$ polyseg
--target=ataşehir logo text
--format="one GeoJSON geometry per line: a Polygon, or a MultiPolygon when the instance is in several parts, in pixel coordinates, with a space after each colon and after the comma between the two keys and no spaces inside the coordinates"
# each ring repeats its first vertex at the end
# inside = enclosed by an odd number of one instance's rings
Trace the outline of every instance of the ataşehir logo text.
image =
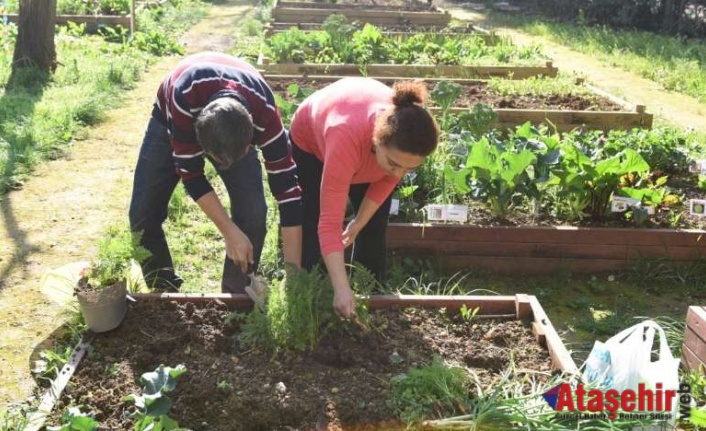
{"type": "Polygon", "coordinates": [[[575,390],[567,382],[556,386],[543,394],[544,399],[556,412],[573,412],[578,419],[605,417],[609,419],[623,418],[628,419],[670,419],[676,403],[678,403],[680,420],[690,417],[691,387],[685,383],[680,384],[678,390],[664,390],[661,383],[657,383],[654,390],[646,388],[644,384],[639,384],[637,391],[629,389],[618,391],[614,389],[603,390],[597,389],[586,390],[582,384],[578,384],[575,390]]]}

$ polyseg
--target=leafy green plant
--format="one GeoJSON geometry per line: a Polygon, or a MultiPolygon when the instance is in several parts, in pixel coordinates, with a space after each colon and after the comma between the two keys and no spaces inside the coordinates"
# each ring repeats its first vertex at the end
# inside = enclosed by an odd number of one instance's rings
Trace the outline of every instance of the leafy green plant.
{"type": "Polygon", "coordinates": [[[464,304],[459,310],[459,312],[462,318],[467,322],[471,322],[480,310],[480,307],[470,308],[469,308],[464,304]]]}
{"type": "Polygon", "coordinates": [[[444,64],[455,65],[493,63],[499,62],[528,63],[535,62],[541,55],[539,47],[516,47],[507,40],[500,39],[490,46],[483,38],[469,35],[461,37],[441,34],[417,34],[407,37],[393,37],[386,35],[377,27],[367,23],[362,29],[355,29],[342,18],[334,16],[325,26],[325,30],[305,32],[293,27],[285,32],[275,34],[268,40],[267,49],[268,55],[274,62],[311,62],[318,63],[337,62],[354,63],[363,66],[373,63],[418,64],[444,64]]]}
{"type": "Polygon", "coordinates": [[[79,407],[70,407],[61,415],[61,425],[57,426],[48,426],[46,431],[94,431],[101,425],[94,418],[93,414],[82,412],[79,407]]]}
{"type": "Polygon", "coordinates": [[[173,402],[167,397],[167,393],[173,391],[176,386],[176,379],[187,371],[183,364],[173,368],[160,365],[155,371],[144,373],[140,379],[143,385],[141,394],[132,394],[125,397],[123,401],[133,403],[137,410],[130,416],[134,421],[134,431],[143,431],[162,430],[166,431],[181,429],[176,421],[167,415],[173,402]]]}
{"type": "Polygon", "coordinates": [[[127,278],[130,267],[133,261],[141,261],[151,256],[149,251],[140,245],[140,234],[131,232],[126,228],[112,227],[98,245],[98,255],[87,268],[82,271],[79,286],[88,286],[95,289],[106,287],[127,278]]]}
{"type": "MultiPolygon", "coordinates": [[[[292,268],[279,286],[270,288],[265,309],[255,308],[246,318],[242,325],[240,338],[242,343],[249,346],[260,346],[275,354],[295,352],[299,353],[312,350],[323,337],[331,331],[345,328],[349,323],[340,319],[333,309],[333,289],[328,278],[323,276],[318,268],[311,271],[297,270],[292,268]]],[[[376,280],[369,272],[361,268],[354,268],[351,275],[351,286],[357,294],[368,295],[375,287],[376,280]]],[[[369,321],[367,306],[361,301],[357,301],[355,322],[364,325],[369,321]]]]}
{"type": "Polygon", "coordinates": [[[480,103],[475,105],[468,111],[459,114],[453,123],[453,128],[456,129],[470,132],[475,139],[479,139],[483,136],[491,132],[493,126],[497,119],[497,115],[490,105],[480,103]]]}
{"type": "Polygon", "coordinates": [[[473,143],[464,167],[458,171],[448,171],[448,175],[458,189],[467,194],[473,199],[478,199],[488,203],[490,212],[495,216],[504,217],[513,205],[513,199],[517,193],[523,192],[526,188],[530,179],[527,172],[528,168],[538,161],[536,155],[530,151],[525,149],[517,151],[510,150],[506,151],[500,146],[493,144],[485,137],[473,143]]]}
{"type": "Polygon", "coordinates": [[[410,425],[417,424],[425,419],[438,418],[465,411],[464,406],[468,399],[467,376],[464,369],[457,367],[449,367],[444,364],[441,358],[435,356],[430,365],[420,368],[411,368],[404,374],[393,377],[390,382],[391,387],[389,403],[403,421],[410,425]]]}
{"type": "Polygon", "coordinates": [[[622,176],[633,172],[644,173],[649,171],[649,166],[638,152],[627,147],[613,156],[602,159],[592,159],[587,156],[576,146],[569,142],[565,142],[561,147],[563,157],[560,168],[554,171],[556,178],[555,184],[559,186],[559,195],[569,203],[572,218],[582,218],[586,212],[595,220],[602,220],[609,212],[610,199],[613,193],[618,187],[622,176]]]}
{"type": "Polygon", "coordinates": [[[437,83],[429,94],[433,102],[440,107],[442,112],[440,122],[442,129],[446,130],[450,121],[449,114],[450,110],[462,92],[462,87],[458,84],[452,81],[448,81],[444,80],[437,83]]]}

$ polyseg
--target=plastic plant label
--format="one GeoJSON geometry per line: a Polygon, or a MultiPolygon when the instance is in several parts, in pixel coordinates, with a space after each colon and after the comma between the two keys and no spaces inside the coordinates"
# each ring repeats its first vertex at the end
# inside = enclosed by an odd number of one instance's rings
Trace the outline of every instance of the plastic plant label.
{"type": "Polygon", "coordinates": [[[442,204],[432,204],[426,206],[425,209],[427,213],[427,218],[432,221],[447,221],[466,222],[468,218],[468,207],[464,205],[442,204]]]}
{"type": "Polygon", "coordinates": [[[611,212],[623,212],[627,211],[631,207],[638,206],[640,205],[640,201],[636,199],[625,197],[613,196],[611,204],[611,212]]]}
{"type": "Polygon", "coordinates": [[[391,215],[398,215],[399,211],[399,205],[400,201],[398,199],[394,199],[394,197],[391,201],[391,205],[389,213],[391,215]]]}
{"type": "Polygon", "coordinates": [[[703,217],[706,216],[706,199],[690,199],[690,204],[689,206],[691,215],[703,217]]]}

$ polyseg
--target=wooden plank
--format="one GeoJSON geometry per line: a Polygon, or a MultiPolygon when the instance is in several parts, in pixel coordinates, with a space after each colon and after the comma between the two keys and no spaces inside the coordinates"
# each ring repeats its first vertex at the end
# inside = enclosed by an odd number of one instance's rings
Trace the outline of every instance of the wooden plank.
{"type": "Polygon", "coordinates": [[[439,9],[431,10],[427,7],[422,8],[418,7],[414,10],[413,8],[406,7],[403,5],[377,4],[369,4],[357,6],[357,5],[322,2],[318,1],[311,2],[303,1],[278,1],[274,7],[277,8],[303,8],[326,9],[340,9],[363,10],[382,10],[405,11],[430,12],[442,13],[439,9]]]}
{"type": "MultiPolygon", "coordinates": [[[[449,272],[466,271],[472,269],[478,269],[498,274],[525,275],[553,275],[564,272],[587,274],[596,273],[611,273],[624,268],[628,264],[625,260],[593,259],[571,259],[549,258],[477,256],[446,256],[441,260],[440,265],[444,271],[449,272]]],[[[418,257],[428,257],[423,254],[418,257]]]]}
{"type": "MultiPolygon", "coordinates": [[[[494,110],[498,116],[497,122],[514,124],[527,121],[537,124],[542,123],[551,123],[563,128],[568,126],[574,128],[583,125],[594,128],[603,128],[607,130],[628,130],[635,127],[641,127],[645,128],[652,125],[652,114],[646,113],[619,111],[589,111],[567,110],[543,110],[509,109],[499,108],[494,110]]],[[[452,108],[452,111],[467,111],[467,108],[452,108]]]]}
{"type": "MultiPolygon", "coordinates": [[[[68,22],[73,22],[77,24],[86,24],[94,27],[119,25],[129,29],[130,27],[130,15],[113,16],[101,15],[56,15],[56,24],[65,24],[68,22]]],[[[17,23],[19,19],[19,14],[9,14],[7,15],[9,22],[17,23]]]]}
{"type": "MultiPolygon", "coordinates": [[[[311,75],[289,74],[271,74],[265,73],[263,76],[267,82],[271,82],[295,80],[307,80],[311,85],[315,85],[317,82],[332,83],[347,77],[346,75],[311,75]]],[[[435,77],[414,78],[422,82],[438,83],[444,81],[451,81],[460,85],[468,86],[475,85],[487,85],[490,81],[486,79],[472,78],[457,78],[435,77]]],[[[410,77],[398,76],[368,76],[371,78],[387,84],[391,84],[397,81],[410,79],[410,77]]]]}
{"type": "Polygon", "coordinates": [[[555,369],[570,373],[578,372],[578,368],[572,358],[539,302],[535,296],[530,296],[530,300],[534,317],[534,321],[539,327],[538,329],[543,333],[546,341],[546,346],[552,359],[552,362],[555,369]]]}
{"type": "Polygon", "coordinates": [[[687,346],[683,346],[682,351],[682,363],[686,366],[687,370],[694,371],[700,370],[705,373],[706,369],[706,364],[699,359],[687,346]]]}
{"type": "MultiPolygon", "coordinates": [[[[691,328],[687,327],[684,335],[683,346],[688,347],[691,351],[697,358],[703,362],[706,362],[706,341],[693,330],[691,328]]],[[[702,322],[702,326],[705,322],[702,322]]]]}
{"type": "MultiPolygon", "coordinates": [[[[703,340],[706,340],[706,310],[701,306],[690,306],[687,311],[686,322],[687,328],[694,332],[695,334],[703,340]]],[[[706,360],[706,356],[704,356],[703,360],[706,360]]]]}
{"type": "Polygon", "coordinates": [[[324,22],[330,15],[335,14],[343,15],[349,20],[355,20],[378,25],[397,25],[401,24],[420,25],[447,25],[450,21],[450,14],[447,12],[426,12],[404,11],[373,10],[355,9],[337,9],[337,10],[317,8],[309,8],[275,7],[272,11],[272,17],[277,22],[292,22],[296,23],[300,22],[315,23],[324,22]]]}
{"type": "Polygon", "coordinates": [[[535,335],[535,338],[537,341],[541,346],[546,348],[546,335],[544,332],[543,326],[540,323],[536,322],[532,322],[532,330],[535,335]]]}
{"type": "Polygon", "coordinates": [[[625,244],[584,244],[580,245],[568,243],[531,243],[527,242],[517,243],[506,242],[462,241],[431,240],[427,239],[401,240],[388,240],[388,248],[392,250],[433,253],[444,255],[451,254],[461,256],[502,256],[570,258],[597,258],[630,260],[667,257],[675,261],[692,261],[706,256],[706,250],[697,247],[681,246],[672,247],[668,246],[640,246],[625,244]]]}
{"type": "Polygon", "coordinates": [[[387,230],[388,241],[422,239],[435,240],[489,242],[574,244],[578,246],[588,244],[608,245],[613,244],[624,244],[636,246],[691,247],[706,248],[706,232],[701,230],[647,229],[597,228],[587,228],[568,226],[547,227],[513,226],[502,226],[496,227],[464,225],[445,225],[437,224],[429,225],[398,223],[389,223],[387,230]]]}
{"type": "MultiPolygon", "coordinates": [[[[442,307],[453,309],[461,308],[464,304],[471,308],[480,307],[479,315],[511,315],[515,318],[516,296],[489,296],[471,295],[467,296],[423,295],[373,295],[367,299],[371,309],[399,306],[442,307]]],[[[252,306],[252,301],[247,294],[207,293],[138,293],[130,295],[137,300],[167,300],[171,301],[201,303],[205,302],[218,301],[230,306],[239,308],[252,306]]]]}
{"type": "Polygon", "coordinates": [[[515,79],[523,79],[536,76],[556,76],[558,69],[554,67],[551,62],[547,62],[545,66],[465,66],[374,64],[363,66],[355,64],[315,64],[311,63],[303,64],[286,63],[270,64],[260,64],[259,67],[262,73],[272,75],[276,74],[295,75],[330,75],[353,76],[400,77],[413,77],[417,78],[434,77],[475,78],[484,78],[499,77],[515,79]]]}
{"type": "Polygon", "coordinates": [[[524,319],[530,317],[532,314],[532,308],[530,299],[531,299],[529,295],[525,294],[516,294],[515,299],[516,297],[516,315],[518,319],[524,319]]]}

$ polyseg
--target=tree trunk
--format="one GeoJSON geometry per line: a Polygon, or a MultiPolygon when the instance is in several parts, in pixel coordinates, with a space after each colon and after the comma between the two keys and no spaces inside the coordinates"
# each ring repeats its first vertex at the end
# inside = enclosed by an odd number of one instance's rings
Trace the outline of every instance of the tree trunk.
{"type": "Polygon", "coordinates": [[[35,67],[43,72],[50,73],[54,71],[57,65],[56,52],[54,38],[56,19],[57,0],[19,0],[19,15],[18,30],[12,65],[13,73],[16,68],[27,67],[35,67]]]}

